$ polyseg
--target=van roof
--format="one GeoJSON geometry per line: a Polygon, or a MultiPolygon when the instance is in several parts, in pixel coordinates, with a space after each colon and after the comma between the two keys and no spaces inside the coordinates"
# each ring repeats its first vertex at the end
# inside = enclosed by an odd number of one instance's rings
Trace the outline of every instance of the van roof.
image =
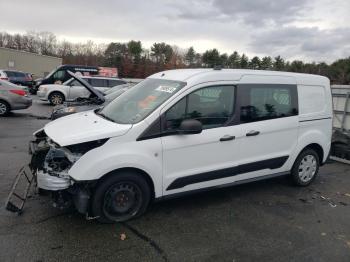
{"type": "Polygon", "coordinates": [[[243,76],[248,75],[252,75],[284,77],[293,77],[298,84],[304,83],[308,84],[321,83],[329,83],[329,79],[325,77],[318,75],[297,73],[278,71],[257,70],[241,69],[219,69],[206,68],[202,69],[179,69],[163,71],[152,75],[148,78],[157,78],[171,80],[181,81],[185,82],[192,81],[200,83],[201,80],[206,80],[202,82],[212,81],[231,80],[235,81],[239,81],[243,76]]]}

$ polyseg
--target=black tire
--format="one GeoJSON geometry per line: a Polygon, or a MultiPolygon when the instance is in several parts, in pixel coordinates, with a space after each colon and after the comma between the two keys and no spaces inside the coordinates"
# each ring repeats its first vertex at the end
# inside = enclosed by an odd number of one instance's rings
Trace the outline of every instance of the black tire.
{"type": "Polygon", "coordinates": [[[0,100],[0,117],[3,116],[7,116],[9,113],[11,109],[9,104],[5,101],[4,100],[0,100]]]}
{"type": "Polygon", "coordinates": [[[109,176],[98,185],[92,197],[91,207],[92,215],[97,218],[98,221],[104,223],[110,223],[121,222],[129,220],[139,216],[145,212],[150,202],[151,196],[151,191],[150,187],[145,179],[137,173],[129,172],[121,172],[109,176]]]}
{"type": "Polygon", "coordinates": [[[49,95],[48,99],[51,105],[58,105],[63,104],[63,103],[65,100],[65,98],[63,94],[59,92],[54,92],[49,95]]]}
{"type": "Polygon", "coordinates": [[[318,173],[320,164],[319,156],[318,156],[317,152],[312,149],[306,149],[300,153],[295,162],[292,169],[291,176],[293,183],[297,186],[307,186],[312,183],[312,182],[316,177],[318,173]]]}

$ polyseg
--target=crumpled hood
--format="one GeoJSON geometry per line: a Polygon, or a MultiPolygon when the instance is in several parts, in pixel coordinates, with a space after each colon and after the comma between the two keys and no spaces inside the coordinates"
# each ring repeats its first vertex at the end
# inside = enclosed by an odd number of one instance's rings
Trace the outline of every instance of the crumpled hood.
{"type": "Polygon", "coordinates": [[[105,119],[95,114],[93,110],[74,114],[60,118],[45,125],[44,130],[48,137],[61,146],[66,146],[86,142],[107,138],[119,136],[126,134],[133,125],[127,124],[118,124],[105,119]]]}

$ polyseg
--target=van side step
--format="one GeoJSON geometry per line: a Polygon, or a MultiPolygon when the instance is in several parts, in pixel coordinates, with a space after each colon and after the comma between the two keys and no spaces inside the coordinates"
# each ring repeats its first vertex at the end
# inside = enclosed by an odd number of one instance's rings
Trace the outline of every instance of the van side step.
{"type": "Polygon", "coordinates": [[[36,182],[36,175],[31,169],[29,166],[30,165],[26,165],[22,167],[17,175],[11,190],[6,201],[5,206],[6,210],[16,213],[19,215],[21,215],[25,202],[29,195],[29,192],[34,181],[35,184],[36,182]],[[21,193],[24,191],[23,195],[21,193]]]}

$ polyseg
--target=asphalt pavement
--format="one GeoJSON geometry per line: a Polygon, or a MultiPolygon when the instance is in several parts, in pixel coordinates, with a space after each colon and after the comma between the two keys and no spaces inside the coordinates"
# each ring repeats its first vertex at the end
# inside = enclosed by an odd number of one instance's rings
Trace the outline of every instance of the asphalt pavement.
{"type": "Polygon", "coordinates": [[[49,120],[44,118],[49,116],[52,107],[46,103],[38,101],[34,96],[35,101],[31,109],[14,112],[8,117],[0,119],[0,261],[196,261],[305,261],[310,262],[315,261],[350,261],[350,166],[333,162],[321,167],[319,175],[311,186],[304,188],[292,187],[288,179],[282,178],[252,183],[185,197],[153,204],[144,216],[126,223],[110,225],[100,224],[94,220],[88,220],[73,210],[60,210],[53,207],[49,197],[34,195],[28,199],[23,213],[20,217],[4,210],[4,203],[16,174],[21,167],[29,161],[28,143],[34,131],[44,126],[49,120]]]}

